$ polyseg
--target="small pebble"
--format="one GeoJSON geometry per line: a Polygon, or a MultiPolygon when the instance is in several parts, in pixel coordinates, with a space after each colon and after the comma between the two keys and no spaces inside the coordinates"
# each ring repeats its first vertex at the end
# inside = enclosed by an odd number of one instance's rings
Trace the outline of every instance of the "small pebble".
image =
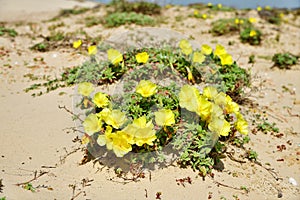
{"type": "Polygon", "coordinates": [[[57,54],[52,54],[52,57],[55,58],[57,57],[57,54]]]}
{"type": "Polygon", "coordinates": [[[289,183],[293,185],[293,186],[297,186],[298,185],[296,180],[294,178],[290,177],[289,179],[289,183]]]}

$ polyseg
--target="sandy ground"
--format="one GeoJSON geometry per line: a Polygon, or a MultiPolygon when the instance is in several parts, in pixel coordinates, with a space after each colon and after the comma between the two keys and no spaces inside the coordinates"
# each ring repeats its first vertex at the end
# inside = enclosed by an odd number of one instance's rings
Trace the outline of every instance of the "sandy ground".
{"type": "MultiPolygon", "coordinates": [[[[214,171],[215,178],[208,177],[204,180],[190,169],[181,169],[175,166],[144,173],[146,177],[138,182],[131,182],[125,185],[122,179],[117,178],[113,171],[104,166],[90,162],[84,165],[78,165],[84,154],[81,145],[72,141],[77,135],[71,131],[74,124],[69,114],[58,108],[60,104],[72,109],[72,96],[75,88],[65,88],[34,98],[23,90],[33,83],[22,75],[29,73],[40,75],[46,74],[54,77],[59,75],[65,67],[71,67],[82,63],[86,56],[78,53],[70,47],[61,48],[45,53],[33,52],[28,48],[40,40],[39,34],[49,35],[48,27],[59,22],[42,21],[56,16],[60,8],[71,8],[77,5],[91,8],[95,3],[57,0],[50,1],[28,0],[0,0],[0,21],[5,22],[6,27],[14,28],[19,34],[16,38],[0,37],[0,135],[0,179],[3,185],[0,191],[0,198],[5,196],[7,200],[30,199],[102,199],[126,200],[156,199],[156,192],[162,192],[161,198],[166,200],[197,199],[266,199],[270,200],[278,199],[278,195],[282,194],[281,199],[296,200],[300,198],[300,135],[299,115],[300,111],[300,65],[293,66],[291,70],[271,69],[272,61],[264,58],[275,53],[288,51],[300,56],[300,18],[295,19],[290,23],[285,23],[278,27],[261,21],[257,22],[264,34],[264,39],[262,45],[256,47],[240,43],[237,35],[213,37],[208,31],[213,20],[224,17],[230,17],[234,13],[217,13],[214,19],[204,20],[186,17],[194,11],[185,7],[176,7],[165,9],[163,16],[168,17],[167,22],[158,26],[172,29],[180,32],[188,37],[192,37],[200,44],[206,43],[214,46],[216,42],[223,44],[241,66],[251,69],[254,84],[258,89],[250,92],[249,97],[260,106],[256,110],[246,106],[244,109],[251,113],[265,110],[271,122],[275,122],[284,136],[277,137],[259,132],[255,134],[250,134],[251,141],[248,146],[255,150],[259,155],[258,159],[264,166],[272,168],[275,173],[275,179],[269,171],[260,166],[249,162],[242,164],[235,162],[228,158],[221,159],[224,166],[224,171],[214,171]],[[37,188],[35,192],[30,192],[15,184],[28,181],[40,174],[44,174],[31,184],[37,188]],[[177,185],[176,179],[190,176],[193,184],[177,185]],[[217,182],[233,187],[247,186],[249,193],[236,189],[217,184],[217,182]],[[251,54],[258,55],[255,64],[248,64],[248,58],[251,54]],[[298,186],[291,185],[288,181],[291,176],[298,182],[298,186]],[[287,150],[278,151],[277,146],[284,144],[287,150]],[[276,34],[280,34],[280,42],[274,42],[276,34]],[[283,92],[282,86],[289,88],[291,92],[283,92]],[[236,41],[233,45],[229,46],[227,41],[236,41]],[[44,62],[33,60],[42,57],[44,62]],[[181,16],[181,20],[175,20],[175,16],[181,16]],[[287,108],[291,108],[292,116],[287,108]]],[[[100,35],[104,38],[136,26],[124,26],[112,29],[106,29],[101,24],[87,29],[84,24],[80,23],[80,19],[90,15],[104,16],[103,7],[97,11],[93,11],[83,14],[60,19],[66,25],[58,29],[64,31],[72,31],[82,28],[92,36],[100,35]]],[[[256,11],[249,11],[246,17],[258,17],[256,11]]]]}

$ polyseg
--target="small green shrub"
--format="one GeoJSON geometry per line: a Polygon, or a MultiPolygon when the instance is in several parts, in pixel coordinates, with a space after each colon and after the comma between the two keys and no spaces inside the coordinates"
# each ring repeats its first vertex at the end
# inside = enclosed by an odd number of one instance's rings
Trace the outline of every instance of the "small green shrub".
{"type": "Polygon", "coordinates": [[[5,28],[4,26],[0,26],[0,36],[2,36],[6,34],[11,37],[15,37],[19,34],[13,29],[5,28]]]}
{"type": "Polygon", "coordinates": [[[251,25],[247,19],[240,18],[239,21],[243,21],[243,23],[236,23],[236,19],[238,18],[231,18],[229,19],[220,19],[212,23],[212,26],[211,33],[216,36],[224,35],[230,33],[234,32],[238,32],[242,29],[247,28],[245,27],[250,27],[251,25]]]}
{"type": "Polygon", "coordinates": [[[105,18],[105,26],[110,27],[116,27],[127,24],[147,25],[154,25],[155,22],[153,18],[147,15],[142,14],[138,14],[134,12],[126,13],[128,12],[118,12],[107,15],[105,18]]]}
{"type": "Polygon", "coordinates": [[[299,57],[300,56],[296,56],[289,53],[279,53],[275,54],[272,58],[273,63],[274,61],[274,66],[275,66],[281,69],[290,69],[292,65],[294,65],[296,64],[299,57]]]}
{"type": "Polygon", "coordinates": [[[114,12],[125,12],[129,13],[131,12],[140,13],[146,15],[159,15],[161,12],[161,8],[158,4],[149,2],[142,1],[134,2],[129,2],[125,0],[114,0],[109,4],[114,7],[114,12]]]}
{"type": "Polygon", "coordinates": [[[252,45],[259,45],[261,43],[261,39],[262,35],[261,31],[255,28],[247,28],[243,30],[240,34],[240,38],[243,43],[248,43],[252,45]]]}

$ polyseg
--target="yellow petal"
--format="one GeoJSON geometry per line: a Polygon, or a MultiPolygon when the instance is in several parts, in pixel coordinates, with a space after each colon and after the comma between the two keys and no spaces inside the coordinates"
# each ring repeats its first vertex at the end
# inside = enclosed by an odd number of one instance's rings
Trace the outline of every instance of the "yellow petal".
{"type": "Polygon", "coordinates": [[[205,55],[210,55],[212,53],[212,49],[209,45],[205,44],[203,44],[201,48],[201,53],[203,53],[205,55]]]}
{"type": "Polygon", "coordinates": [[[83,83],[79,83],[78,88],[78,93],[84,96],[89,96],[94,90],[93,84],[88,82],[81,82],[83,83]]]}
{"type": "Polygon", "coordinates": [[[105,123],[107,123],[107,124],[112,126],[117,129],[121,127],[126,121],[127,120],[126,118],[126,114],[122,112],[119,110],[112,110],[110,114],[104,118],[105,123]]]}
{"type": "Polygon", "coordinates": [[[213,100],[218,94],[218,92],[216,88],[212,86],[208,86],[204,88],[203,91],[203,96],[209,99],[209,100],[213,100]]]}
{"type": "Polygon", "coordinates": [[[150,81],[146,80],[141,80],[137,86],[136,88],[136,92],[140,94],[144,97],[149,97],[153,95],[157,92],[157,86],[155,84],[150,81]]]}
{"type": "Polygon", "coordinates": [[[93,100],[93,102],[97,107],[102,108],[108,105],[109,105],[109,99],[108,99],[106,94],[99,92],[95,94],[93,100]]]}
{"type": "Polygon", "coordinates": [[[73,44],[73,48],[77,49],[78,48],[81,46],[82,42],[81,40],[76,40],[78,41],[74,41],[73,44]]]}
{"type": "Polygon", "coordinates": [[[198,108],[198,100],[197,100],[199,93],[199,91],[195,88],[189,85],[184,85],[181,89],[179,95],[179,103],[182,108],[186,108],[188,110],[192,112],[196,112],[198,108]]]}
{"type": "Polygon", "coordinates": [[[91,55],[95,55],[97,52],[97,46],[95,45],[91,45],[93,46],[89,46],[88,49],[88,54],[91,55]]]}
{"type": "Polygon", "coordinates": [[[209,130],[216,133],[220,136],[228,136],[228,135],[230,131],[230,123],[223,119],[215,118],[209,123],[208,127],[209,129],[209,130]]]}
{"type": "Polygon", "coordinates": [[[138,63],[146,63],[148,61],[149,57],[150,56],[146,53],[148,52],[141,52],[143,53],[138,53],[135,57],[138,63]]]}
{"type": "Polygon", "coordinates": [[[221,65],[223,66],[228,65],[232,65],[233,64],[233,60],[231,55],[226,53],[227,54],[223,54],[219,56],[219,57],[221,61],[221,65]]]}
{"type": "Polygon", "coordinates": [[[218,44],[217,43],[216,48],[214,52],[215,57],[216,56],[221,56],[219,55],[226,54],[227,53],[225,49],[222,45],[218,44]]]}
{"type": "Polygon", "coordinates": [[[179,44],[179,46],[183,54],[188,55],[192,53],[192,47],[188,40],[184,39],[182,39],[179,44]]]}
{"type": "Polygon", "coordinates": [[[157,125],[162,126],[170,126],[174,124],[175,124],[175,116],[173,112],[171,110],[167,109],[162,109],[154,113],[155,115],[155,120],[157,125]]]}
{"type": "Polygon", "coordinates": [[[194,52],[193,57],[193,62],[195,62],[201,64],[205,61],[205,56],[200,52],[194,52]]]}
{"type": "Polygon", "coordinates": [[[90,135],[99,131],[100,131],[101,127],[101,122],[96,115],[97,114],[91,114],[87,116],[84,121],[83,124],[84,129],[87,134],[90,135]]]}
{"type": "Polygon", "coordinates": [[[115,65],[119,64],[122,60],[123,62],[123,57],[121,53],[117,50],[113,49],[109,49],[107,52],[108,58],[111,62],[111,63],[115,65]]]}

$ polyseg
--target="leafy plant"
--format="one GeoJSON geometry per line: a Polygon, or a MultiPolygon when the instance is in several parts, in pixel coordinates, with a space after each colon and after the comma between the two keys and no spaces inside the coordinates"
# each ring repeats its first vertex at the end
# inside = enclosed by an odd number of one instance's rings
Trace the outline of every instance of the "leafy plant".
{"type": "Polygon", "coordinates": [[[106,16],[105,19],[104,25],[108,27],[116,27],[127,24],[131,24],[144,25],[142,26],[149,25],[154,25],[155,22],[153,18],[147,15],[142,14],[138,14],[134,12],[126,13],[128,12],[116,12],[106,16]]]}
{"type": "Polygon", "coordinates": [[[242,42],[244,43],[248,43],[252,45],[259,45],[261,43],[261,39],[262,35],[261,31],[255,28],[247,28],[242,31],[241,30],[240,37],[242,42]]]}
{"type": "Polygon", "coordinates": [[[292,65],[295,65],[297,63],[299,56],[292,55],[291,53],[279,53],[275,54],[272,58],[273,63],[274,61],[274,66],[275,66],[281,69],[290,69],[292,65]]]}
{"type": "Polygon", "coordinates": [[[11,37],[15,37],[19,34],[13,29],[5,28],[4,26],[0,26],[0,36],[2,36],[6,34],[11,37]]]}
{"type": "Polygon", "coordinates": [[[232,18],[228,19],[220,19],[212,23],[212,26],[211,33],[218,36],[227,34],[235,32],[239,32],[243,29],[251,26],[251,25],[247,19],[243,18],[232,18]]]}
{"type": "Polygon", "coordinates": [[[31,183],[26,183],[28,184],[24,184],[23,187],[25,190],[28,190],[32,192],[36,192],[34,191],[36,190],[31,183]]]}
{"type": "Polygon", "coordinates": [[[161,13],[161,8],[158,4],[150,2],[143,1],[129,2],[125,0],[113,0],[109,5],[114,7],[114,12],[125,12],[129,13],[131,12],[140,13],[146,15],[157,15],[161,13]]]}

